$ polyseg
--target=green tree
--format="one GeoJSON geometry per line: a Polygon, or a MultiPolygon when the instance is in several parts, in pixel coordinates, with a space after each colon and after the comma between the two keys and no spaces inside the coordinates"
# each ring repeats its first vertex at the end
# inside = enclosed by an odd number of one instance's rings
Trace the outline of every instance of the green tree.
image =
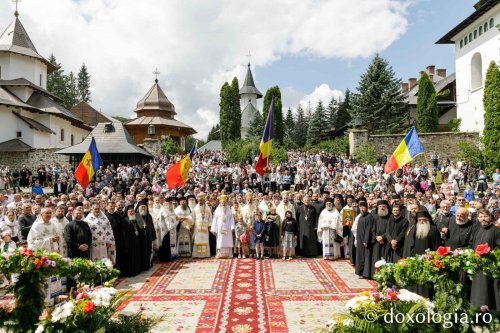
{"type": "Polygon", "coordinates": [[[167,138],[162,140],[161,150],[162,154],[169,155],[174,155],[178,153],[182,153],[181,148],[171,137],[167,137],[167,138]]]}
{"type": "Polygon", "coordinates": [[[338,112],[339,105],[337,100],[333,97],[332,97],[326,109],[325,115],[325,119],[326,125],[329,130],[335,128],[337,128],[336,124],[336,120],[338,112]]]}
{"type": "Polygon", "coordinates": [[[340,104],[338,108],[338,111],[335,120],[335,128],[338,129],[350,123],[352,119],[351,117],[352,103],[352,95],[348,88],[345,93],[345,96],[343,100],[340,104]]]}
{"type": "Polygon", "coordinates": [[[484,94],[483,101],[485,113],[484,118],[483,142],[484,144],[484,158],[486,169],[489,173],[493,173],[496,168],[500,167],[500,71],[496,63],[493,60],[489,65],[486,75],[484,87],[484,94]]]}
{"type": "Polygon", "coordinates": [[[358,86],[358,95],[353,106],[353,114],[361,119],[363,128],[367,129],[371,133],[397,133],[406,131],[408,127],[406,120],[409,114],[409,107],[404,98],[399,86],[400,80],[395,79],[395,74],[388,62],[377,54],[372,61],[367,70],[361,77],[358,86]]]}
{"type": "Polygon", "coordinates": [[[373,165],[376,163],[377,152],[374,146],[373,145],[365,144],[354,151],[354,156],[356,160],[356,162],[360,163],[364,163],[367,162],[373,165]]]}
{"type": "Polygon", "coordinates": [[[80,101],[83,101],[88,103],[91,102],[90,80],[91,76],[88,72],[86,65],[83,63],[78,74],[77,86],[78,90],[78,96],[80,101]]]}
{"type": "Polygon", "coordinates": [[[425,72],[420,78],[418,85],[416,117],[416,128],[418,132],[425,133],[436,132],[437,130],[439,118],[439,109],[438,109],[436,93],[434,86],[427,74],[425,72]]]}
{"type": "Polygon", "coordinates": [[[296,143],[299,148],[303,148],[305,146],[307,138],[308,128],[308,122],[305,117],[304,110],[300,104],[297,109],[297,120],[295,124],[295,129],[293,137],[293,141],[296,143]]]}
{"type": "Polygon", "coordinates": [[[274,128],[273,141],[279,144],[283,144],[284,134],[284,125],[282,108],[281,95],[280,90],[278,86],[273,86],[267,90],[264,97],[263,106],[263,121],[265,125],[269,109],[273,95],[275,102],[274,119],[274,128]]]}
{"type": "Polygon", "coordinates": [[[119,116],[113,116],[113,118],[121,122],[121,123],[125,123],[129,121],[130,119],[125,117],[119,116]]]}
{"type": "Polygon", "coordinates": [[[49,58],[49,62],[57,69],[51,73],[47,77],[47,90],[54,95],[58,97],[63,101],[66,93],[66,86],[65,77],[60,63],[58,63],[54,55],[52,53],[49,58]]]}
{"type": "Polygon", "coordinates": [[[214,126],[213,126],[210,132],[209,133],[207,138],[207,142],[209,142],[213,140],[220,140],[220,125],[218,124],[214,126]]]}
{"type": "Polygon", "coordinates": [[[271,153],[271,163],[276,164],[285,163],[287,160],[287,150],[285,147],[281,146],[277,146],[273,145],[271,153]]]}
{"type": "Polygon", "coordinates": [[[63,100],[63,105],[66,109],[70,109],[77,104],[79,100],[79,96],[77,84],[77,80],[73,72],[69,72],[71,73],[69,75],[65,76],[66,88],[65,94],[63,100]]]}
{"type": "Polygon", "coordinates": [[[291,108],[289,108],[287,112],[287,113],[284,126],[285,134],[285,138],[291,138],[293,135],[295,128],[295,123],[291,108]]]}
{"type": "Polygon", "coordinates": [[[465,161],[469,164],[475,167],[482,167],[484,164],[484,152],[478,144],[472,142],[466,141],[457,141],[457,145],[459,149],[458,157],[460,161],[465,161]]]}
{"type": "Polygon", "coordinates": [[[240,102],[239,87],[238,78],[234,77],[231,84],[231,97],[230,106],[231,128],[231,140],[236,140],[241,139],[241,113],[240,102]]]}
{"type": "Polygon", "coordinates": [[[319,144],[322,138],[323,133],[325,128],[325,110],[321,99],[318,104],[310,122],[307,134],[307,146],[315,146],[319,144]]]}
{"type": "Polygon", "coordinates": [[[256,111],[249,125],[248,137],[252,139],[260,140],[262,138],[264,129],[264,123],[262,119],[262,116],[259,110],[256,111]]]}
{"type": "Polygon", "coordinates": [[[229,162],[234,163],[245,163],[249,159],[253,159],[254,152],[255,148],[254,142],[250,140],[244,140],[246,141],[240,139],[235,141],[229,141],[226,145],[224,149],[228,154],[228,158],[229,162]]]}
{"type": "Polygon", "coordinates": [[[232,126],[231,111],[231,98],[232,90],[230,85],[226,81],[221,88],[220,97],[220,104],[219,102],[220,109],[220,138],[222,142],[223,148],[227,142],[231,141],[232,134],[230,130],[234,127],[232,126]]]}

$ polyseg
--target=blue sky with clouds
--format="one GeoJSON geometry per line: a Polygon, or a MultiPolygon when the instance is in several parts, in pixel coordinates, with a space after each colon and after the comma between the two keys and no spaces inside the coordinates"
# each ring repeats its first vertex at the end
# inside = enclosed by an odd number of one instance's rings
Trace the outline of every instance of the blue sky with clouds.
{"type": "MultiPolygon", "coordinates": [[[[419,71],[424,70],[427,65],[434,65],[438,68],[446,68],[448,75],[455,71],[454,50],[452,45],[441,45],[435,44],[436,41],[474,11],[473,6],[478,0],[419,0],[413,2],[408,8],[408,27],[406,33],[384,50],[380,52],[381,56],[387,59],[395,72],[396,76],[404,81],[411,77],[418,77],[419,71]]],[[[369,65],[371,58],[360,57],[353,59],[327,59],[310,56],[297,56],[293,55],[285,57],[269,66],[255,68],[258,73],[257,83],[261,88],[269,87],[276,84],[282,87],[291,86],[300,91],[311,91],[321,83],[326,83],[333,88],[343,92],[347,89],[355,91],[360,77],[369,65]]]]}
{"type": "MultiPolygon", "coordinates": [[[[257,86],[263,93],[271,86],[277,85],[281,88],[283,106],[295,108],[310,101],[314,104],[321,100],[327,103],[332,96],[340,97],[347,88],[355,90],[360,76],[366,69],[373,54],[378,51],[390,62],[397,76],[405,81],[410,77],[418,77],[418,72],[429,65],[448,69],[448,74],[454,72],[454,56],[452,46],[433,43],[474,11],[472,6],[477,0],[254,0],[220,0],[216,1],[196,0],[171,1],[159,0],[23,0],[20,4],[20,19],[40,54],[48,58],[53,52],[66,73],[78,71],[82,63],[86,64],[91,75],[92,105],[110,115],[133,117],[135,105],[150,88],[154,79],[153,72],[156,67],[160,69],[159,84],[176,108],[178,119],[193,126],[198,132],[197,138],[205,138],[211,127],[218,122],[219,91],[222,84],[236,76],[242,83],[246,71],[247,53],[252,52],[251,61],[257,86]]],[[[0,0],[0,32],[13,20],[14,4],[8,0],[0,0]]]]}

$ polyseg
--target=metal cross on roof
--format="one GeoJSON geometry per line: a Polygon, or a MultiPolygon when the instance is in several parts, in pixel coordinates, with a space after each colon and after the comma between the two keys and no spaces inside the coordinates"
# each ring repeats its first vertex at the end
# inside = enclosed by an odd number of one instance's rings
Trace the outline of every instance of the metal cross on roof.
{"type": "Polygon", "coordinates": [[[159,68],[155,68],[155,71],[153,73],[155,76],[155,81],[157,84],[158,80],[158,76],[160,73],[158,69],[159,68]]]}
{"type": "Polygon", "coordinates": [[[248,57],[248,64],[250,64],[251,55],[252,57],[250,50],[249,52],[246,56],[248,57]]]}
{"type": "Polygon", "coordinates": [[[20,0],[13,0],[11,1],[15,3],[16,10],[15,11],[15,16],[17,17],[19,15],[18,12],[18,3],[22,1],[20,0]]]}

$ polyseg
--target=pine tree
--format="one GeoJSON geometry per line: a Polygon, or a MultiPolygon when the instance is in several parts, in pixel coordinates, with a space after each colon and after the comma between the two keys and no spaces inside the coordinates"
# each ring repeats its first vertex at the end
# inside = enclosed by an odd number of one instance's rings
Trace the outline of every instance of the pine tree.
{"type": "Polygon", "coordinates": [[[407,130],[408,124],[406,120],[409,115],[409,105],[407,104],[399,86],[400,80],[395,79],[395,74],[388,62],[377,54],[372,61],[367,70],[361,77],[358,86],[358,95],[354,104],[353,113],[355,117],[359,117],[362,122],[362,127],[366,129],[371,133],[399,133],[407,130]]]}
{"type": "Polygon", "coordinates": [[[248,138],[253,139],[260,140],[263,134],[264,128],[264,122],[262,118],[262,116],[259,110],[256,111],[249,125],[248,138]]]}
{"type": "Polygon", "coordinates": [[[66,89],[65,79],[62,68],[61,64],[57,62],[55,57],[52,53],[48,61],[57,69],[51,73],[47,77],[47,90],[54,95],[58,97],[62,100],[64,100],[66,89]]]}
{"type": "Polygon", "coordinates": [[[284,131],[283,126],[284,125],[283,118],[281,97],[281,93],[278,86],[273,86],[267,90],[264,97],[263,108],[263,122],[265,123],[267,119],[267,116],[273,95],[275,100],[274,119],[274,131],[273,142],[275,142],[279,145],[283,144],[284,135],[284,131]]]}
{"type": "Polygon", "coordinates": [[[344,99],[340,104],[338,108],[338,111],[335,120],[335,128],[338,129],[350,123],[352,119],[351,117],[352,103],[352,95],[348,88],[345,93],[345,95],[344,99]]]}
{"type": "Polygon", "coordinates": [[[489,173],[494,173],[496,168],[500,167],[500,84],[500,71],[495,62],[492,61],[487,70],[484,87],[484,92],[483,103],[485,112],[484,117],[483,141],[484,145],[484,159],[486,168],[489,173]]]}
{"type": "Polygon", "coordinates": [[[240,102],[239,87],[238,78],[234,77],[231,84],[231,112],[230,110],[231,118],[231,140],[235,141],[236,140],[241,139],[241,113],[240,102]]]}
{"type": "Polygon", "coordinates": [[[287,113],[284,126],[285,133],[285,137],[292,138],[295,130],[295,123],[291,108],[289,108],[287,112],[287,113]]]}
{"type": "Polygon", "coordinates": [[[439,109],[438,109],[436,92],[433,84],[427,74],[424,73],[419,80],[418,87],[416,115],[416,127],[417,131],[423,133],[436,132],[439,120],[439,109]]]}
{"type": "Polygon", "coordinates": [[[308,123],[304,114],[304,110],[300,104],[297,109],[297,120],[295,124],[295,128],[293,137],[293,141],[296,143],[299,148],[305,147],[308,131],[308,123]]]}
{"type": "Polygon", "coordinates": [[[232,133],[231,131],[233,127],[232,123],[231,114],[231,100],[232,90],[230,85],[226,81],[221,88],[220,97],[220,114],[219,112],[220,120],[220,137],[224,147],[230,140],[231,142],[232,133]]]}
{"type": "Polygon", "coordinates": [[[64,77],[65,81],[66,88],[64,97],[63,98],[63,105],[66,109],[70,109],[77,104],[79,99],[79,95],[77,85],[77,80],[73,72],[70,72],[70,74],[64,77]]]}
{"type": "Polygon", "coordinates": [[[80,101],[89,102],[91,101],[90,80],[91,76],[88,72],[86,65],[83,63],[78,74],[78,82],[77,86],[79,95],[78,96],[80,101]]]}
{"type": "Polygon", "coordinates": [[[332,97],[326,109],[325,120],[328,130],[335,128],[337,128],[336,123],[336,121],[338,110],[339,105],[337,100],[333,97],[332,97]]]}
{"type": "Polygon", "coordinates": [[[322,138],[322,134],[324,133],[325,129],[325,110],[321,99],[318,104],[310,122],[307,134],[307,145],[315,145],[319,144],[322,138]]]}
{"type": "Polygon", "coordinates": [[[216,125],[214,125],[209,133],[207,138],[207,142],[209,142],[213,140],[220,140],[220,125],[218,124],[216,125]]]}

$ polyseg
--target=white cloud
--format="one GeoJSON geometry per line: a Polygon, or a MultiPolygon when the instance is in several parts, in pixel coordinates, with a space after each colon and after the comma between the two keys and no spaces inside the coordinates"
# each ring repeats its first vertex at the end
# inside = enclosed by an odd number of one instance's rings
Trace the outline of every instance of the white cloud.
{"type": "MultiPolygon", "coordinates": [[[[160,84],[178,112],[178,119],[193,126],[203,139],[212,125],[217,122],[220,85],[235,75],[242,81],[244,76],[247,52],[252,51],[252,64],[260,68],[271,65],[285,55],[306,54],[313,57],[349,59],[368,56],[387,47],[401,36],[407,28],[406,9],[407,0],[300,0],[254,0],[250,4],[232,0],[210,1],[169,1],[155,0],[145,1],[123,0],[27,0],[20,3],[20,18],[40,53],[47,57],[53,52],[66,71],[77,72],[84,61],[92,75],[93,105],[112,115],[130,116],[137,102],[153,84],[152,72],[156,66],[161,71],[160,84]]],[[[3,0],[0,4],[0,31],[12,20],[13,4],[3,0]]],[[[307,98],[326,98],[333,90],[321,85],[307,98]]],[[[297,94],[292,107],[297,105],[297,94]]]]}
{"type": "Polygon", "coordinates": [[[282,95],[282,103],[284,112],[290,107],[295,114],[297,108],[300,103],[303,109],[306,109],[310,103],[314,111],[314,109],[320,100],[322,101],[324,106],[327,106],[333,97],[338,100],[342,100],[344,94],[340,91],[335,89],[331,89],[328,84],[323,83],[315,88],[313,92],[306,94],[296,90],[291,87],[287,87],[281,91],[282,95]]]}

